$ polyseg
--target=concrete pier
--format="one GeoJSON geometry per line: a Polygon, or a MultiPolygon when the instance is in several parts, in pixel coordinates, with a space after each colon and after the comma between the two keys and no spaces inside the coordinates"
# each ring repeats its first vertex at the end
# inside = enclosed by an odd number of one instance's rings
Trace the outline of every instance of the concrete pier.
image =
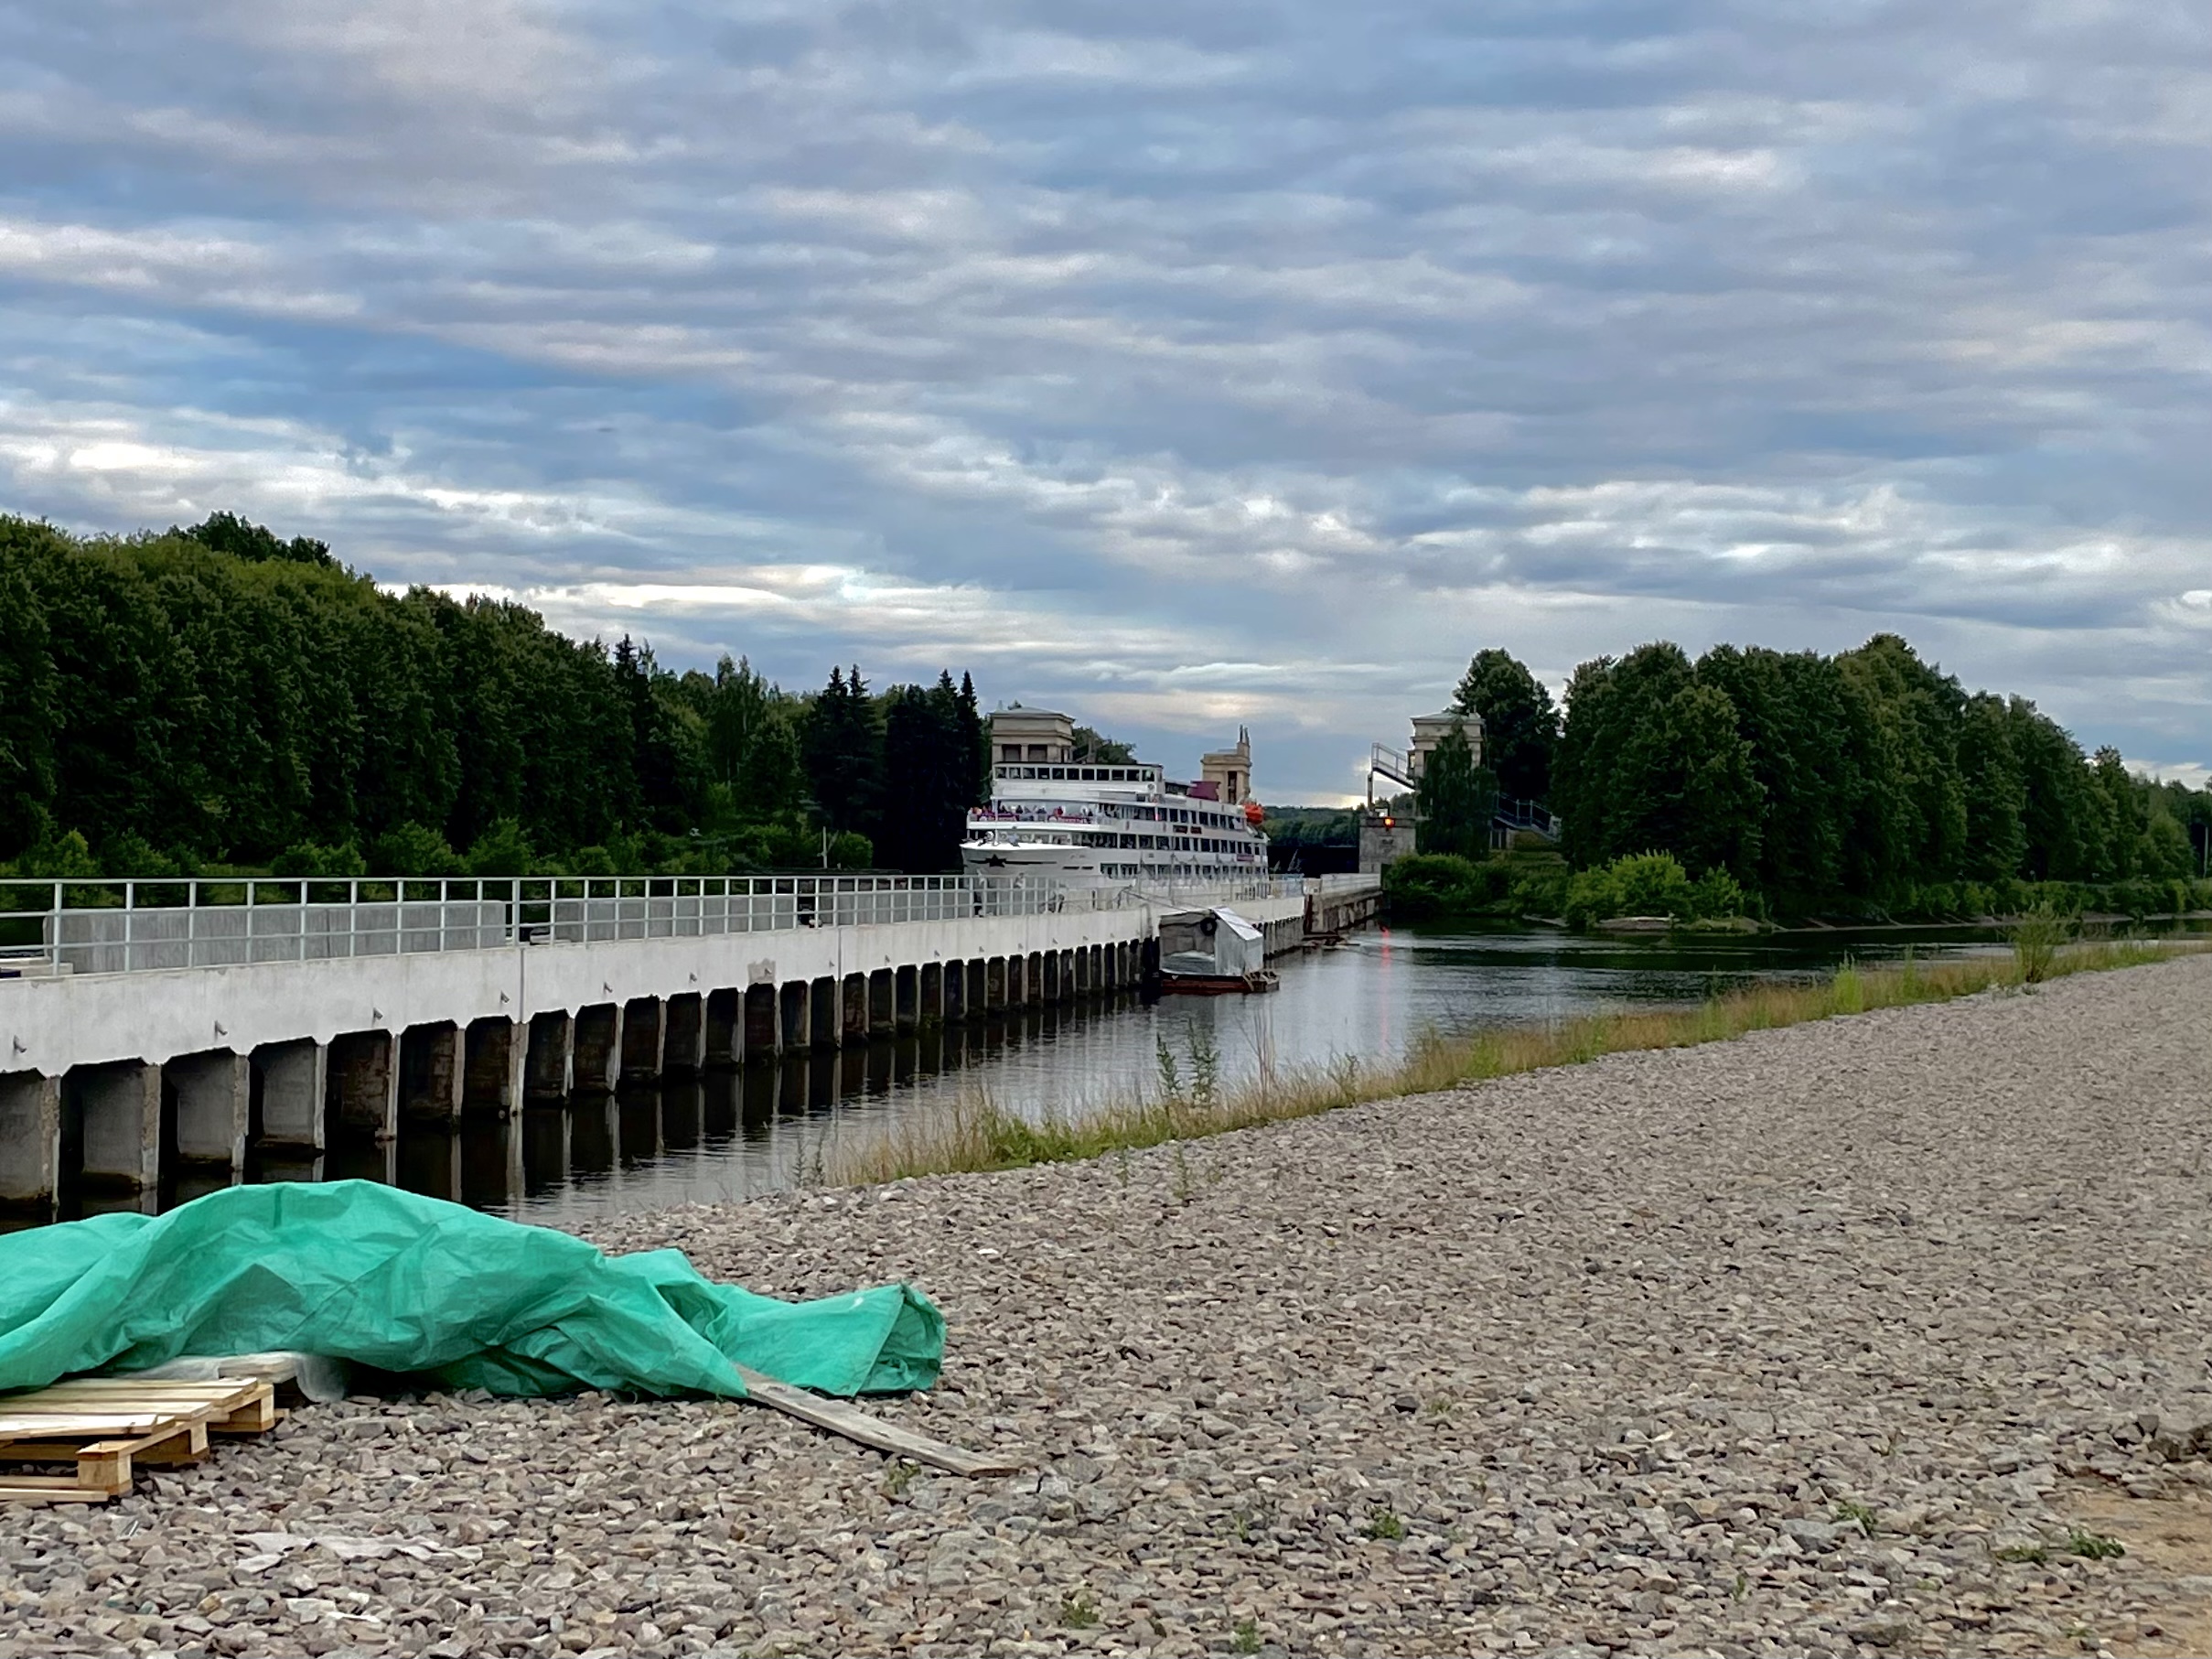
{"type": "Polygon", "coordinates": [[[452,1126],[459,1121],[462,1112],[464,1077],[460,1033],[454,1022],[444,1021],[413,1027],[403,1033],[400,1041],[400,1103],[407,1121],[436,1126],[452,1126]]]}
{"type": "Polygon", "coordinates": [[[327,1064],[327,1116],[332,1127],[352,1134],[386,1141],[397,1137],[400,1080],[396,1039],[387,1030],[344,1032],[332,1040],[327,1064]]]}
{"type": "Polygon", "coordinates": [[[233,1174],[242,1173],[251,1116],[251,1065],[248,1057],[225,1050],[173,1059],[163,1069],[165,1088],[174,1102],[174,1147],[180,1161],[191,1165],[218,1168],[233,1174]]]}
{"type": "Polygon", "coordinates": [[[18,1213],[43,1217],[51,1212],[59,1187],[61,1133],[60,1079],[32,1072],[0,1073],[0,1205],[18,1213]]]}
{"type": "MultiPolygon", "coordinates": [[[[1156,958],[1156,910],[1027,902],[998,910],[993,895],[884,880],[827,910],[776,910],[793,889],[748,888],[749,925],[687,932],[675,908],[661,932],[644,937],[506,929],[499,906],[468,904],[467,936],[485,943],[326,958],[315,954],[154,966],[123,952],[73,962],[75,973],[0,980],[0,1052],[15,1061],[0,1077],[0,1205],[42,1215],[79,1188],[133,1204],[138,1192],[197,1190],[235,1180],[250,1155],[262,1173],[299,1179],[390,1172],[403,1120],[447,1130],[469,1123],[467,1164],[413,1172],[435,1186],[504,1190],[509,1163],[541,1168],[550,1130],[524,1117],[592,1115],[622,1082],[697,1077],[787,1053],[850,1050],[727,1093],[732,1114],[825,1108],[840,1098],[850,1058],[865,1076],[876,1053],[892,1068],[914,1063],[877,1040],[913,1033],[950,1051],[985,1048],[993,1021],[1132,986],[1156,958]]],[[[1314,882],[1239,905],[1277,951],[1371,914],[1376,893],[1314,882]]],[[[626,1140],[609,1115],[596,1141],[610,1158],[648,1133],[640,1119],[626,1140]]],[[[589,1123],[560,1154],[582,1161],[599,1156],[589,1123]]],[[[113,912],[87,912],[82,927],[107,926],[113,912]]]]}
{"type": "Polygon", "coordinates": [[[327,1049],[309,1038],[261,1045],[250,1055],[250,1079],[259,1146],[319,1154],[326,1147],[327,1049]]]}
{"type": "Polygon", "coordinates": [[[88,1187],[137,1191],[158,1186],[162,1118],[162,1083],[160,1068],[139,1061],[121,1061],[79,1069],[64,1081],[65,1133],[69,1117],[75,1120],[81,1172],[88,1187]]]}

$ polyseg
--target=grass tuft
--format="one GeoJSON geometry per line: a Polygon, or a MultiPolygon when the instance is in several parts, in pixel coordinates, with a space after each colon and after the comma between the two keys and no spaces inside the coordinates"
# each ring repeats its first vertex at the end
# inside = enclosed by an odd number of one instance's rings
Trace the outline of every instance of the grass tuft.
{"type": "MultiPolygon", "coordinates": [[[[2212,949],[2207,943],[2096,940],[2022,950],[2016,934],[2014,954],[1931,964],[1908,959],[1899,967],[1874,968],[1847,960],[1826,983],[1767,982],[1715,996],[1698,1007],[1593,1015],[1568,1021],[1449,1037],[1427,1032],[1397,1064],[1374,1065],[1342,1058],[1324,1066],[1284,1071],[1267,1064],[1250,1081],[1233,1085],[1218,1082],[1218,1055],[1196,1055],[1188,1075],[1164,1047],[1159,1057],[1161,1092],[1156,1095],[1031,1118],[999,1106],[984,1090],[965,1091],[944,1109],[899,1119],[882,1138],[839,1152],[832,1176],[842,1184],[875,1184],[920,1176],[987,1171],[1078,1160],[1312,1115],[1356,1104],[1435,1092],[1622,1052],[1691,1046],[1839,1016],[1953,998],[2081,973],[2142,965],[2212,949]]],[[[1177,1165],[1176,1196],[1187,1203],[1195,1190],[1187,1165],[1177,1165]]]]}

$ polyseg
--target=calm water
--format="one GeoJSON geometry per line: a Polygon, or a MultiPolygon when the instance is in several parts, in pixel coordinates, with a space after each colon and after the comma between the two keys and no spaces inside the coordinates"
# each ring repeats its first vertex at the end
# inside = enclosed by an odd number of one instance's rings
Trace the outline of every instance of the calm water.
{"type": "Polygon", "coordinates": [[[965,1090],[985,1089],[999,1105],[1037,1114],[1156,1088],[1161,1044],[1187,1070],[1193,1051],[1215,1051],[1223,1081],[1345,1055],[1392,1059],[1426,1029],[1453,1033],[1632,1006],[1695,1004],[1713,992],[1763,979],[1823,977],[1848,954],[1866,963],[1896,959],[1909,947],[1923,961],[2005,951],[1997,936],[1948,929],[1679,939],[1583,937],[1551,932],[1413,932],[1402,928],[1356,932],[1343,948],[1279,960],[1282,989],[1271,996],[1168,997],[1148,1007],[1131,996],[628,1093],[609,1101],[532,1109],[507,1122],[468,1125],[458,1136],[407,1128],[394,1146],[337,1147],[317,1167],[270,1162],[255,1170],[262,1180],[362,1175],[521,1218],[568,1222],[611,1212],[746,1199],[808,1180],[897,1115],[943,1107],[965,1090]]]}

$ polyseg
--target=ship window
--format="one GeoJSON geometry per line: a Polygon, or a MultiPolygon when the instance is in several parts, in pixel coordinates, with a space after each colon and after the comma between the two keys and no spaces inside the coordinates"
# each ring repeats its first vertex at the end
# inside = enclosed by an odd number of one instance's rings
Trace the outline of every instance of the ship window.
{"type": "Polygon", "coordinates": [[[1082,781],[1097,781],[1097,772],[1095,768],[1087,767],[1080,770],[1080,777],[1082,781]]]}

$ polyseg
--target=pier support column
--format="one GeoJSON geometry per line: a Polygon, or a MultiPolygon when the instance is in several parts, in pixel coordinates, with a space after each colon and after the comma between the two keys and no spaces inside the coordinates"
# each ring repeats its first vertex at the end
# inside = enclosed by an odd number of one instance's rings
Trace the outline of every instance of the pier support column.
{"type": "Polygon", "coordinates": [[[658,1079],[661,1071],[665,1029],[664,1006],[659,997],[632,998],[624,1006],[620,1068],[617,1082],[649,1083],[658,1079]]]}
{"type": "Polygon", "coordinates": [[[1069,949],[1061,953],[1060,1001],[1064,1003],[1076,999],[1079,987],[1079,965],[1084,953],[1076,949],[1069,949]]]}
{"type": "Polygon", "coordinates": [[[1047,975],[1048,963],[1057,964],[1057,953],[1030,953],[1025,962],[1023,972],[1024,1003],[1027,1006],[1040,1006],[1048,999],[1049,990],[1047,975]]]}
{"type": "Polygon", "coordinates": [[[1072,992],[1079,996],[1087,995],[1096,987],[1092,974],[1093,959],[1091,950],[1087,947],[1079,947],[1073,952],[1072,992]]]}
{"type": "Polygon", "coordinates": [[[88,1183],[135,1190],[152,1190],[158,1185],[161,1120],[161,1074],[158,1067],[134,1061],[74,1068],[64,1079],[65,1097],[72,1095],[81,1131],[81,1170],[88,1183]]]}
{"type": "Polygon", "coordinates": [[[811,989],[810,1026],[813,1048],[820,1050],[833,1050],[840,1046],[843,1036],[843,1017],[840,983],[835,977],[824,976],[813,980],[811,989]]]}
{"type": "Polygon", "coordinates": [[[374,1030],[338,1034],[330,1043],[327,1063],[327,1110],[329,1122],[351,1134],[370,1136],[379,1140],[392,1140],[397,1136],[400,1074],[397,1040],[391,1032],[374,1030]]]}
{"type": "Polygon", "coordinates": [[[326,1146],[326,1051],[321,1044],[307,1039],[261,1045],[251,1055],[250,1084],[259,1126],[257,1145],[318,1152],[326,1146]]]}
{"type": "Polygon", "coordinates": [[[782,1026],[779,1052],[789,1053],[803,1052],[811,1047],[811,985],[806,981],[792,981],[782,986],[779,990],[780,1016],[782,1026]]]}
{"type": "Polygon", "coordinates": [[[963,1010],[966,1017],[972,1019],[984,1016],[990,1008],[985,960],[978,958],[969,961],[964,977],[963,993],[963,1010]]]}
{"type": "Polygon", "coordinates": [[[1047,1003],[1057,1002],[1061,996],[1061,954],[1058,952],[1048,952],[1042,954],[1041,1001],[1047,1003]]]}
{"type": "Polygon", "coordinates": [[[698,1074],[704,1063],[704,1013],[703,997],[695,992],[669,996],[662,1005],[663,1040],[660,1069],[663,1077],[690,1077],[698,1074]]]}
{"type": "Polygon", "coordinates": [[[869,976],[869,1029],[871,1037],[893,1036],[896,1030],[896,975],[891,968],[875,969],[869,976]]]}
{"type": "Polygon", "coordinates": [[[768,1063],[780,1049],[780,1026],[778,991],[774,984],[755,984],[746,989],[743,1001],[744,1058],[748,1062],[768,1063]]]}
{"type": "Polygon", "coordinates": [[[917,1013],[918,1024],[927,1027],[940,1025],[944,1019],[946,967],[942,963],[926,963],[920,965],[918,975],[919,1004],[917,1013]]]}
{"type": "Polygon", "coordinates": [[[623,1009],[618,1004],[600,1004],[579,1009],[574,1019],[572,1089],[577,1095],[610,1093],[618,1081],[622,1049],[623,1009]]]}
{"type": "Polygon", "coordinates": [[[453,1022],[439,1022],[409,1028],[400,1039],[402,1107],[409,1120],[442,1126],[458,1122],[461,1115],[464,1074],[459,1031],[453,1022]]]}
{"type": "Polygon", "coordinates": [[[516,1021],[494,1015],[469,1022],[464,1036],[462,1108],[465,1116],[504,1117],[517,1109],[522,1097],[523,1040],[516,1021]]]}
{"type": "Polygon", "coordinates": [[[175,1096],[175,1148],[179,1161],[202,1166],[219,1165],[234,1174],[242,1173],[250,1113],[251,1069],[247,1057],[229,1050],[216,1050],[171,1060],[164,1069],[166,1082],[175,1096]]]}
{"type": "Polygon", "coordinates": [[[848,974],[843,979],[841,991],[841,1022],[842,1039],[844,1046],[865,1045],[869,1027],[867,977],[862,974],[848,974]]]}
{"type": "Polygon", "coordinates": [[[943,964],[941,986],[942,1003],[942,1018],[946,1024],[958,1024],[964,1021],[968,1015],[967,964],[964,961],[953,961],[943,964]]]}
{"type": "Polygon", "coordinates": [[[0,1074],[0,1204],[19,1213],[50,1215],[59,1184],[61,1109],[59,1079],[31,1072],[0,1074]]]}
{"type": "Polygon", "coordinates": [[[911,1033],[917,1029],[919,1018],[918,970],[916,966],[908,965],[894,969],[894,1030],[900,1034],[911,1033]]]}
{"type": "Polygon", "coordinates": [[[714,1069],[731,1068],[742,1063],[744,1053],[743,996],[736,987],[711,991],[704,999],[704,1065],[714,1069]]]}
{"type": "Polygon", "coordinates": [[[524,1067],[524,1097],[526,1101],[556,1102],[567,1099],[573,1089],[572,1058],[573,1018],[564,1010],[553,1010],[533,1015],[529,1022],[524,1067]]]}
{"type": "Polygon", "coordinates": [[[989,958],[986,964],[984,1007],[987,1013],[997,1014],[1006,1007],[1008,992],[1007,977],[1008,964],[1007,958],[989,958]]]}

